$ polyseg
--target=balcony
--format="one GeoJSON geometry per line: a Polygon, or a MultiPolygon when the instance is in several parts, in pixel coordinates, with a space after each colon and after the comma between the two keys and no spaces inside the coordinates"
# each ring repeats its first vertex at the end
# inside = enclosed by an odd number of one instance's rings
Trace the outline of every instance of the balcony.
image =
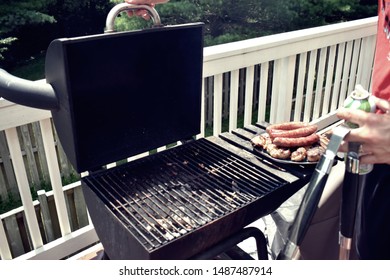
{"type": "MultiPolygon", "coordinates": [[[[370,89],[377,28],[377,18],[373,17],[354,21],[285,33],[204,48],[203,91],[201,134],[197,137],[205,137],[211,133],[216,136],[224,131],[264,121],[271,123],[290,121],[300,121],[315,122],[325,126],[334,120],[334,112],[357,84],[370,89]]],[[[85,206],[79,182],[68,184],[62,183],[62,177],[73,174],[52,127],[50,111],[27,108],[0,98],[0,196],[3,200],[9,196],[20,197],[23,205],[13,210],[0,215],[0,256],[2,260],[15,259],[63,259],[99,242],[85,206]],[[46,192],[36,187],[37,182],[43,177],[50,183],[52,190],[46,192]],[[29,188],[35,188],[38,199],[33,200],[29,188]]],[[[161,146],[158,151],[167,149],[161,146]]],[[[111,163],[108,168],[117,164],[111,163]]]]}

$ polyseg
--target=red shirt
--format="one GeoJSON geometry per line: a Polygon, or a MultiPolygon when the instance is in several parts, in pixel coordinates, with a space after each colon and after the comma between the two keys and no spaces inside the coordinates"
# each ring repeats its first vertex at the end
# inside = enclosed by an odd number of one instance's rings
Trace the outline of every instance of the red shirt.
{"type": "Polygon", "coordinates": [[[380,98],[390,100],[390,0],[378,0],[378,22],[377,37],[375,57],[373,73],[373,78],[372,91],[374,95],[380,98]]]}

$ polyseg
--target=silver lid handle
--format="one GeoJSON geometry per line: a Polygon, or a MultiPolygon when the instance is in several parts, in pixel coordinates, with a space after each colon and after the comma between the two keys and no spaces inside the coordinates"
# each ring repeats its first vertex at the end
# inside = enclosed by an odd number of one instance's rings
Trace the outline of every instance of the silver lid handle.
{"type": "Polygon", "coordinates": [[[146,5],[138,5],[123,3],[116,5],[112,8],[107,16],[106,20],[106,24],[105,33],[115,32],[115,28],[114,27],[116,18],[121,12],[126,11],[146,10],[149,14],[151,17],[153,21],[153,26],[161,26],[161,21],[160,17],[158,13],[153,7],[146,5]]]}

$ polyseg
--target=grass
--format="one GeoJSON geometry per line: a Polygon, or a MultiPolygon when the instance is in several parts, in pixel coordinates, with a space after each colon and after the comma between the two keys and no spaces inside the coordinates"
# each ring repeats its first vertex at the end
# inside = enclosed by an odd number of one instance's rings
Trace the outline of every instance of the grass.
{"type": "Polygon", "coordinates": [[[44,79],[45,77],[45,54],[43,53],[39,55],[24,63],[20,65],[12,71],[10,71],[10,73],[18,77],[34,81],[37,80],[44,79]]]}

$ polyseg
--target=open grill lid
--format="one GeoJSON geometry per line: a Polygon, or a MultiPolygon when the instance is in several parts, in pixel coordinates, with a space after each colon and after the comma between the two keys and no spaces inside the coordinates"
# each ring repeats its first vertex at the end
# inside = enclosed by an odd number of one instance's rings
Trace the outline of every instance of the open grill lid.
{"type": "Polygon", "coordinates": [[[53,119],[62,144],[69,159],[78,172],[91,170],[112,162],[180,140],[200,133],[201,84],[203,55],[203,23],[177,26],[156,28],[146,30],[90,36],[76,38],[55,40],[49,46],[46,57],[46,80],[54,87],[59,103],[59,109],[52,111],[53,119]]]}

